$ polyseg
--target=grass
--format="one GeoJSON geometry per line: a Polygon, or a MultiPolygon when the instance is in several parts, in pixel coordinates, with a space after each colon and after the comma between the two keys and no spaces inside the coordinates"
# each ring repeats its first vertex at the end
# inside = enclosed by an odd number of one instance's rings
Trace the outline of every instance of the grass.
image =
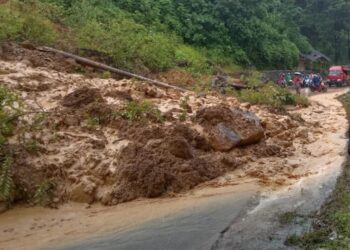
{"type": "Polygon", "coordinates": [[[98,117],[88,116],[88,118],[86,120],[86,124],[87,128],[92,129],[92,130],[97,129],[100,125],[100,119],[98,117]]]}
{"type": "Polygon", "coordinates": [[[235,96],[242,102],[246,102],[250,103],[254,105],[266,105],[275,108],[280,109],[284,109],[285,106],[290,105],[298,105],[306,108],[310,104],[307,98],[302,96],[298,96],[283,88],[271,83],[264,85],[260,85],[260,87],[256,87],[244,90],[240,92],[234,91],[230,91],[229,94],[235,96]]]}
{"type": "MultiPolygon", "coordinates": [[[[330,199],[323,207],[320,212],[316,217],[319,226],[314,226],[311,231],[301,236],[291,235],[286,241],[286,245],[296,245],[303,249],[332,249],[336,250],[341,249],[350,249],[350,158],[348,157],[343,173],[339,178],[335,189],[330,199]]],[[[339,98],[343,104],[347,112],[348,119],[350,119],[350,94],[346,94],[339,98]]]]}
{"type": "Polygon", "coordinates": [[[132,121],[148,120],[152,120],[158,122],[162,122],[163,118],[160,111],[156,108],[154,106],[151,102],[147,101],[139,102],[135,101],[131,101],[124,107],[120,114],[122,118],[132,121]]]}

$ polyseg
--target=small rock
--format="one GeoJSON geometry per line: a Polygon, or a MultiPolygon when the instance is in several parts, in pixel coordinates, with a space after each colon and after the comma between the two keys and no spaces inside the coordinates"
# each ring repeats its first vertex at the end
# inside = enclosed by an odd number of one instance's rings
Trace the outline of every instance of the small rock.
{"type": "Polygon", "coordinates": [[[332,241],[336,241],[334,240],[338,239],[338,235],[336,231],[334,231],[329,235],[329,239],[332,241]]]}

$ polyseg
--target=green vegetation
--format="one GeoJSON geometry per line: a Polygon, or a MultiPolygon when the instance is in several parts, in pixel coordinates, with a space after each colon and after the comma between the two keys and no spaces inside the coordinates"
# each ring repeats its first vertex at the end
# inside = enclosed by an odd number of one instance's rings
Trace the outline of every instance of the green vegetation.
{"type": "Polygon", "coordinates": [[[52,182],[48,180],[44,180],[40,185],[38,185],[36,190],[33,196],[32,201],[34,204],[41,205],[47,205],[51,199],[52,197],[52,192],[54,188],[54,184],[52,182]]]}
{"type": "MultiPolygon", "coordinates": [[[[303,249],[332,249],[336,250],[341,249],[349,249],[350,243],[350,192],[349,194],[350,186],[350,160],[348,159],[343,173],[338,180],[338,183],[330,201],[321,209],[321,214],[316,216],[316,218],[319,222],[317,224],[322,226],[315,227],[309,232],[301,236],[292,235],[287,239],[286,244],[299,246],[303,249]]],[[[340,99],[347,111],[348,119],[350,116],[350,94],[345,94],[340,99]]]]}
{"type": "Polygon", "coordinates": [[[58,36],[58,32],[55,28],[54,24],[49,20],[39,8],[37,8],[30,3],[23,3],[20,1],[5,1],[5,4],[1,4],[0,13],[0,40],[29,40],[36,43],[41,44],[54,44],[58,36]]]}
{"type": "Polygon", "coordinates": [[[3,157],[0,170],[0,201],[5,201],[9,203],[11,202],[13,198],[13,194],[14,186],[12,175],[12,160],[10,156],[3,156],[3,157]]]}
{"type": "Polygon", "coordinates": [[[248,102],[254,104],[267,105],[279,109],[283,109],[287,105],[299,105],[305,107],[309,105],[308,99],[306,97],[300,96],[293,94],[289,91],[274,84],[265,84],[267,85],[262,85],[256,88],[252,88],[244,90],[240,92],[232,92],[240,101],[244,102],[248,102]]]}
{"type": "Polygon", "coordinates": [[[154,107],[152,103],[148,101],[144,101],[140,103],[135,101],[131,101],[125,106],[123,110],[120,114],[123,118],[131,121],[150,120],[152,120],[156,122],[162,122],[163,118],[160,111],[154,107]]]}
{"type": "Polygon", "coordinates": [[[16,125],[16,121],[20,112],[20,104],[16,95],[11,92],[6,88],[0,85],[0,200],[6,201],[10,202],[13,197],[13,188],[14,186],[12,176],[12,155],[11,150],[8,146],[7,137],[12,135],[14,129],[16,125]]]}
{"type": "Polygon", "coordinates": [[[212,73],[218,66],[224,68],[228,65],[254,66],[259,69],[280,68],[292,68],[296,66],[300,52],[309,52],[312,48],[308,38],[320,49],[329,54],[335,53],[331,47],[339,47],[344,50],[344,41],[348,27],[349,9],[343,1],[322,1],[322,5],[315,0],[296,1],[292,0],[263,1],[229,0],[214,1],[210,0],[169,0],[161,1],[139,0],[82,0],[31,0],[27,1],[13,0],[6,0],[0,2],[0,40],[31,41],[38,44],[49,44],[68,49],[78,48],[94,50],[108,55],[116,66],[145,73],[162,71],[175,67],[183,68],[191,74],[203,74],[212,73]],[[323,12],[319,14],[314,12],[315,8],[323,12]],[[326,18],[327,14],[338,18],[326,18]],[[336,42],[340,46],[329,46],[336,42]]]}
{"type": "Polygon", "coordinates": [[[11,91],[2,85],[0,85],[0,202],[6,202],[8,206],[13,202],[15,198],[19,197],[30,200],[31,199],[38,200],[33,203],[38,204],[40,200],[44,200],[44,193],[48,193],[48,189],[44,186],[38,185],[38,190],[33,192],[32,187],[36,182],[40,182],[40,177],[35,177],[27,183],[24,181],[18,179],[17,173],[15,170],[16,166],[15,161],[18,156],[18,152],[32,154],[38,154],[40,148],[38,142],[34,139],[24,139],[24,134],[29,131],[34,133],[40,131],[43,123],[46,118],[47,114],[38,114],[34,115],[30,113],[26,113],[23,108],[20,99],[11,91]],[[15,133],[18,134],[20,143],[16,144],[9,142],[8,138],[15,133]],[[28,119],[25,121],[21,118],[30,114],[32,115],[32,119],[28,119]]]}
{"type": "Polygon", "coordinates": [[[89,115],[88,116],[86,120],[86,124],[87,128],[92,129],[92,130],[97,129],[100,125],[100,119],[98,117],[94,117],[89,115]]]}

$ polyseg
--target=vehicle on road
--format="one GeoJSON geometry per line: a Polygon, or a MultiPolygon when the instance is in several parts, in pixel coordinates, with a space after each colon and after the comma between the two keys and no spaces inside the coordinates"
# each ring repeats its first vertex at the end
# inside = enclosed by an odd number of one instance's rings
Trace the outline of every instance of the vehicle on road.
{"type": "Polygon", "coordinates": [[[309,74],[305,74],[302,85],[302,88],[307,88],[311,86],[312,82],[312,80],[309,74]]]}
{"type": "Polygon", "coordinates": [[[313,92],[327,92],[328,90],[327,86],[322,82],[321,83],[319,86],[317,86],[313,84],[312,83],[309,87],[312,93],[313,92]]]}
{"type": "Polygon", "coordinates": [[[345,66],[332,66],[331,68],[330,66],[329,72],[327,76],[327,83],[330,87],[332,86],[341,87],[349,84],[350,80],[350,72],[349,72],[347,67],[345,66]]]}

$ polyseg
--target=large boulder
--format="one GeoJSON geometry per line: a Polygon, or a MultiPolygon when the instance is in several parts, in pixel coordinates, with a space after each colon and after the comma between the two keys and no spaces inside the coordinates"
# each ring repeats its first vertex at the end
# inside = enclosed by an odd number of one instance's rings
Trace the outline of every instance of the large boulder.
{"type": "Polygon", "coordinates": [[[205,129],[209,143],[216,151],[229,151],[235,147],[240,146],[244,146],[257,143],[264,138],[264,130],[258,117],[254,113],[247,111],[243,111],[236,108],[230,108],[223,106],[215,106],[202,109],[196,114],[196,119],[205,129]]]}
{"type": "Polygon", "coordinates": [[[241,140],[240,136],[222,123],[221,123],[216,126],[209,132],[208,139],[210,143],[211,147],[217,151],[226,152],[224,151],[229,151],[235,147],[240,144],[241,140]]]}
{"type": "Polygon", "coordinates": [[[243,146],[257,143],[262,139],[264,138],[264,130],[261,124],[259,119],[254,113],[247,111],[243,111],[239,109],[231,109],[233,115],[232,126],[231,128],[240,136],[241,140],[240,145],[244,145],[243,146]]]}

